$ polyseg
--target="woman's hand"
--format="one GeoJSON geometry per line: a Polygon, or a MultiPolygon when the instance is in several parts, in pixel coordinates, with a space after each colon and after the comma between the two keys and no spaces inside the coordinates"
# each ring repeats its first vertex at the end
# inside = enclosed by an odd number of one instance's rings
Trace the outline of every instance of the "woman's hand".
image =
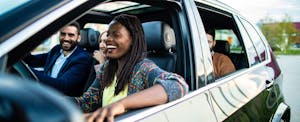
{"type": "Polygon", "coordinates": [[[163,104],[167,102],[168,98],[167,94],[164,89],[161,85],[158,84],[146,89],[128,96],[116,102],[95,111],[95,112],[88,114],[85,115],[86,120],[89,122],[94,122],[92,121],[101,122],[105,120],[105,118],[106,118],[108,122],[113,122],[114,120],[114,116],[119,115],[125,112],[125,110],[129,110],[134,109],[146,107],[163,104]]]}
{"type": "Polygon", "coordinates": [[[105,45],[104,41],[100,41],[99,46],[99,50],[95,50],[93,54],[93,58],[94,58],[101,64],[105,62],[106,58],[106,43],[105,45]]]}
{"type": "Polygon", "coordinates": [[[105,53],[104,55],[103,51],[99,50],[101,51],[98,50],[95,50],[93,54],[93,58],[94,58],[101,64],[105,62],[106,58],[105,53]]]}
{"type": "Polygon", "coordinates": [[[125,112],[125,108],[123,104],[120,102],[116,102],[114,103],[109,105],[105,107],[97,109],[95,112],[86,114],[84,115],[87,122],[103,122],[106,118],[108,122],[112,122],[114,121],[114,117],[117,115],[119,115],[125,112]]]}

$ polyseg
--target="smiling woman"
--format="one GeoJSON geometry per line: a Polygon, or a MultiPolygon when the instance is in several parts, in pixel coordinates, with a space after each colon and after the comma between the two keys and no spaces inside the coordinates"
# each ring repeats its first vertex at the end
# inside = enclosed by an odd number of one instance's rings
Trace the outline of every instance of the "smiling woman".
{"type": "Polygon", "coordinates": [[[153,63],[152,61],[145,59],[146,47],[146,43],[143,30],[140,22],[136,16],[122,14],[115,17],[109,25],[106,45],[109,46],[116,47],[107,50],[106,55],[108,59],[106,63],[102,65],[99,71],[97,71],[97,79],[89,89],[82,97],[75,98],[80,107],[86,112],[96,112],[86,115],[88,121],[97,120],[103,121],[106,117],[110,121],[114,121],[114,116],[121,114],[128,110],[157,105],[172,101],[184,96],[188,91],[188,87],[183,78],[176,74],[164,71],[153,63]],[[97,106],[103,106],[98,108],[97,106]]]}

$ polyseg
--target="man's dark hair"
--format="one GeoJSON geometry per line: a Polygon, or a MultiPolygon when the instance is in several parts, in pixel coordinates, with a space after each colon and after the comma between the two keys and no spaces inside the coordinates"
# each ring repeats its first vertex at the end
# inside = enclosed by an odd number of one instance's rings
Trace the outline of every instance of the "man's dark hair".
{"type": "Polygon", "coordinates": [[[80,28],[81,30],[80,25],[79,23],[75,21],[76,22],[73,22],[67,26],[73,26],[77,28],[78,35],[80,35],[80,28]]]}
{"type": "Polygon", "coordinates": [[[125,57],[125,63],[123,66],[119,67],[120,71],[118,72],[117,73],[118,66],[117,59],[110,59],[108,63],[108,66],[105,67],[103,75],[102,83],[104,86],[103,88],[110,85],[112,83],[115,73],[117,76],[117,82],[116,80],[117,85],[115,88],[115,95],[116,95],[123,90],[124,90],[125,85],[130,82],[130,79],[134,69],[135,65],[146,57],[146,53],[147,49],[143,28],[142,28],[140,20],[135,16],[131,15],[122,14],[117,16],[112,20],[118,22],[124,26],[129,31],[132,41],[131,49],[129,51],[124,57],[125,57]]]}
{"type": "Polygon", "coordinates": [[[210,29],[206,30],[206,33],[211,35],[214,41],[215,39],[215,29],[210,29]]]}

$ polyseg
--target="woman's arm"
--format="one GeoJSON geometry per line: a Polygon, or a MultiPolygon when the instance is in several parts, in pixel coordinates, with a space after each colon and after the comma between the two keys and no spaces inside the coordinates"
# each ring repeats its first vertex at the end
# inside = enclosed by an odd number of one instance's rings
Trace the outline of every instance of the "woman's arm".
{"type": "Polygon", "coordinates": [[[146,61],[138,65],[138,71],[134,71],[135,76],[148,81],[142,81],[147,82],[148,86],[143,90],[139,92],[130,95],[120,100],[105,107],[101,108],[96,111],[85,116],[88,122],[91,122],[95,120],[102,121],[106,118],[109,122],[114,120],[114,116],[119,115],[125,112],[126,110],[147,107],[162,104],[175,100],[185,95],[188,91],[188,87],[185,81],[182,77],[178,75],[173,73],[169,73],[163,70],[156,66],[153,62],[146,61]]]}
{"type": "Polygon", "coordinates": [[[157,105],[166,103],[168,101],[167,94],[164,89],[161,85],[157,84],[149,88],[136,93],[122,99],[114,103],[100,109],[91,114],[86,114],[87,121],[89,122],[93,122],[94,120],[102,122],[106,117],[108,122],[113,122],[114,120],[114,116],[119,115],[125,112],[126,110],[139,108],[144,107],[157,105]]]}
{"type": "Polygon", "coordinates": [[[100,102],[101,104],[102,97],[100,89],[100,85],[98,80],[95,79],[93,83],[88,89],[86,92],[84,92],[82,96],[78,97],[73,97],[72,100],[74,102],[80,107],[82,111],[86,113],[87,112],[92,112],[101,107],[100,102]]]}
{"type": "Polygon", "coordinates": [[[184,79],[184,78],[177,74],[169,72],[167,72],[163,70],[153,63],[152,61],[146,60],[143,64],[145,72],[147,72],[147,78],[149,87],[150,87],[156,84],[160,84],[164,89],[167,94],[168,98],[168,102],[173,101],[182,97],[186,94],[188,93],[188,86],[184,79]]]}

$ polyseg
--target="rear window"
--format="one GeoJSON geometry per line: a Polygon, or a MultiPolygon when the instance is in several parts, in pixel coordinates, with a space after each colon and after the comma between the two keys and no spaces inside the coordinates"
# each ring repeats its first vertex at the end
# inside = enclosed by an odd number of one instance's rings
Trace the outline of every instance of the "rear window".
{"type": "Polygon", "coordinates": [[[91,28],[100,32],[101,33],[107,30],[108,30],[108,24],[96,23],[88,23],[84,25],[84,28],[91,28]]]}
{"type": "Polygon", "coordinates": [[[239,41],[237,37],[233,31],[232,29],[216,29],[215,32],[215,40],[218,41],[227,41],[230,45],[230,49],[231,53],[241,53],[243,49],[242,50],[242,46],[241,46],[239,41]]]}

